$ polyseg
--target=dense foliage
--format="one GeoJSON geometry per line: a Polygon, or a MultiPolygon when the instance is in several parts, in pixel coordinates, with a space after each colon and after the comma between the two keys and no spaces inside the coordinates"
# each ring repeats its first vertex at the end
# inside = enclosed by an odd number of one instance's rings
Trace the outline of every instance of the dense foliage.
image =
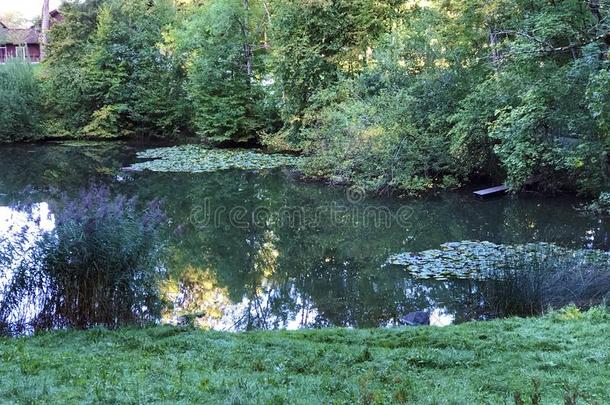
{"type": "Polygon", "coordinates": [[[334,90],[325,96],[321,113],[313,111],[306,150],[316,157],[308,171],[313,174],[359,182],[368,189],[378,190],[388,185],[415,191],[441,185],[449,185],[478,176],[506,178],[515,190],[530,184],[547,189],[575,189],[588,194],[608,187],[608,131],[604,112],[608,103],[607,87],[599,82],[608,80],[607,46],[600,33],[606,33],[607,4],[601,5],[599,21],[585,2],[566,1],[556,2],[486,2],[485,8],[477,1],[442,3],[429,7],[404,9],[402,23],[385,35],[376,50],[376,65],[342,86],[344,93],[334,90]]]}
{"type": "Polygon", "coordinates": [[[293,1],[280,0],[273,2],[272,29],[272,65],[270,69],[276,82],[277,91],[281,96],[280,108],[284,125],[284,129],[267,140],[283,147],[299,147],[304,116],[315,94],[335,84],[343,74],[352,75],[360,71],[371,61],[368,49],[373,45],[373,40],[383,32],[384,1],[378,2],[369,0],[309,1],[305,0],[293,1]]]}
{"type": "Polygon", "coordinates": [[[591,214],[603,216],[610,216],[610,192],[602,192],[597,199],[581,208],[581,211],[591,214]]]}
{"type": "Polygon", "coordinates": [[[65,20],[52,28],[49,55],[42,69],[47,134],[105,137],[140,135],[155,136],[195,135],[212,143],[262,143],[272,148],[297,151],[312,157],[303,169],[307,175],[359,185],[374,192],[397,188],[415,194],[435,187],[452,187],[477,178],[506,182],[516,191],[529,187],[547,191],[568,190],[594,195],[609,188],[610,72],[608,57],[610,6],[609,0],[460,0],[456,1],[358,0],[255,0],[149,1],[90,0],[62,5],[65,20]]]}
{"type": "Polygon", "coordinates": [[[175,10],[169,1],[157,1],[153,4],[145,0],[127,2],[115,0],[101,2],[94,0],[85,2],[66,5],[64,11],[66,20],[52,30],[49,56],[45,63],[50,113],[57,126],[54,130],[72,134],[100,137],[115,137],[123,135],[154,135],[171,136],[181,131],[188,122],[186,107],[181,84],[181,73],[173,59],[161,46],[164,32],[175,19],[175,10]]]}
{"type": "Polygon", "coordinates": [[[219,0],[205,3],[194,11],[183,24],[175,30],[177,52],[183,60],[187,77],[184,87],[193,110],[194,129],[201,137],[216,142],[230,141],[241,142],[256,141],[257,137],[274,123],[275,111],[266,104],[264,89],[265,77],[265,62],[267,55],[264,34],[267,23],[260,2],[252,3],[241,0],[219,0]]]}
{"type": "MultiPolygon", "coordinates": [[[[111,327],[127,324],[142,323],[155,320],[160,308],[158,285],[162,272],[159,263],[158,231],[164,216],[157,201],[152,201],[142,210],[136,200],[112,195],[106,187],[94,187],[81,191],[75,199],[64,196],[53,210],[54,229],[35,235],[27,224],[21,229],[15,229],[0,240],[0,277],[5,280],[0,289],[0,332],[16,332],[63,327],[84,328],[100,325],[111,327]]],[[[34,218],[36,224],[50,218],[34,218]]]]}
{"type": "Polygon", "coordinates": [[[30,66],[16,61],[12,61],[0,66],[0,142],[10,142],[36,139],[41,131],[40,122],[40,87],[33,70],[30,66]]]}

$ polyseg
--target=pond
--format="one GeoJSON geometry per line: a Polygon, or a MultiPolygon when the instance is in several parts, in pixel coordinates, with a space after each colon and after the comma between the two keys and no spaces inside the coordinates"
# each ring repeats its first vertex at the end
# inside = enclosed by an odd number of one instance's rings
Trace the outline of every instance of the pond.
{"type": "Polygon", "coordinates": [[[429,311],[432,324],[445,325],[478,317],[476,283],[468,280],[424,280],[413,278],[405,268],[386,264],[389,257],[400,252],[435,249],[447,242],[470,240],[507,244],[550,242],[564,247],[609,250],[610,225],[602,220],[581,215],[573,208],[580,202],[570,197],[543,198],[530,196],[478,200],[467,191],[448,193],[416,199],[364,195],[357,190],[301,181],[288,168],[273,168],[257,171],[234,168],[215,172],[193,173],[134,172],[121,169],[140,161],[135,154],[152,145],[117,143],[66,143],[59,144],[6,146],[0,148],[0,237],[11,225],[28,223],[33,213],[44,213],[43,220],[30,223],[33,234],[53,228],[53,213],[48,211],[48,203],[57,190],[74,193],[92,183],[102,183],[121,193],[146,201],[163,198],[172,230],[165,237],[169,250],[166,265],[172,277],[163,287],[166,295],[174,304],[164,313],[164,322],[175,322],[185,315],[192,315],[199,326],[222,330],[234,330],[339,326],[360,328],[395,325],[402,316],[415,311],[429,311]]]}

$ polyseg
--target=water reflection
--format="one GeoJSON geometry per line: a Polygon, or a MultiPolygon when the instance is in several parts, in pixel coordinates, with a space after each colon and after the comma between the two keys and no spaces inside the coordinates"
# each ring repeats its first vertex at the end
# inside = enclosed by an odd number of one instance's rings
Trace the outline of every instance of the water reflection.
{"type": "Polygon", "coordinates": [[[398,325],[401,317],[413,311],[429,311],[433,324],[444,325],[481,316],[477,284],[467,281],[416,281],[402,268],[383,265],[389,256],[399,252],[432,249],[447,241],[482,240],[508,244],[546,241],[570,247],[609,249],[608,222],[578,215],[572,208],[578,201],[568,198],[506,198],[490,201],[475,200],[467,193],[447,194],[415,200],[376,197],[354,200],[343,189],[299,182],[282,170],[254,172],[230,171],[203,174],[121,173],[120,168],[133,163],[138,146],[105,144],[78,147],[66,146],[29,146],[0,148],[0,238],[9,236],[11,227],[29,226],[31,237],[53,228],[53,216],[45,202],[56,196],[56,190],[73,193],[93,180],[107,184],[116,191],[148,201],[156,197],[164,198],[172,228],[165,237],[169,250],[166,265],[171,277],[162,287],[168,306],[162,318],[168,323],[191,322],[203,327],[223,330],[319,328],[328,326],[367,327],[398,325]],[[409,212],[408,221],[393,220],[376,227],[365,220],[340,221],[329,207],[339,207],[348,213],[364,212],[367,207],[382,208],[393,218],[405,218],[400,213],[409,212]],[[291,221],[282,220],[286,208],[299,208],[299,218],[291,221]],[[213,222],[200,220],[200,214],[206,206],[217,214],[213,222]],[[234,227],[230,213],[238,207],[244,223],[234,227]],[[20,209],[26,195],[39,203],[20,209]],[[256,215],[262,207],[266,215],[261,218],[256,215]],[[32,218],[45,218],[37,224],[32,218]]]}
{"type": "MultiPolygon", "coordinates": [[[[46,201],[16,208],[0,206],[0,298],[2,298],[2,292],[7,288],[14,277],[14,270],[24,263],[32,265],[36,242],[46,233],[52,231],[55,227],[55,219],[46,201]]],[[[23,330],[28,329],[20,323],[32,320],[41,309],[40,302],[23,299],[6,317],[6,321],[15,325],[14,330],[23,330]]],[[[37,290],[38,286],[31,286],[32,290],[37,290]]],[[[5,308],[0,308],[0,313],[4,312],[5,308]]],[[[1,332],[5,325],[0,324],[1,332]]]]}
{"type": "Polygon", "coordinates": [[[7,237],[16,234],[18,230],[25,228],[29,229],[29,236],[35,239],[40,234],[53,230],[55,221],[53,216],[50,211],[48,203],[44,202],[35,204],[24,210],[20,210],[13,208],[4,206],[0,206],[0,235],[7,237]]]}
{"type": "Polygon", "coordinates": [[[5,206],[0,206],[0,254],[6,255],[10,255],[10,261],[4,266],[7,268],[0,268],[0,287],[4,286],[7,280],[10,276],[10,269],[23,259],[33,247],[35,243],[44,233],[52,231],[55,226],[55,219],[50,210],[48,203],[42,202],[25,207],[17,208],[13,208],[5,206]],[[18,245],[20,248],[20,252],[10,251],[8,249],[9,243],[12,247],[18,245]],[[18,244],[13,243],[19,238],[22,242],[18,244]]]}

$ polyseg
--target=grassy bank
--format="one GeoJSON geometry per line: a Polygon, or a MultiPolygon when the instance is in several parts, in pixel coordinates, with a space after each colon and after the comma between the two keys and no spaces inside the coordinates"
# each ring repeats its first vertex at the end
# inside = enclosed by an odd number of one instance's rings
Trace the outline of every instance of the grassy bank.
{"type": "Polygon", "coordinates": [[[466,324],[447,328],[421,328],[386,330],[328,330],[285,332],[263,332],[235,334],[164,327],[119,331],[55,332],[28,338],[0,340],[0,398],[2,403],[71,403],[90,402],[113,403],[270,403],[515,403],[515,393],[520,393],[524,403],[573,403],[564,398],[578,396],[578,403],[604,404],[610,399],[610,314],[608,310],[595,309],[583,314],[575,310],[566,310],[538,319],[514,319],[466,324]]]}

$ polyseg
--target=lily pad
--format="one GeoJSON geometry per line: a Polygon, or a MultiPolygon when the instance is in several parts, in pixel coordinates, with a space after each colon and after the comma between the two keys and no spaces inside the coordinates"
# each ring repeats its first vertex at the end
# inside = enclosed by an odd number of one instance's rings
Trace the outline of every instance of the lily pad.
{"type": "Polygon", "coordinates": [[[441,280],[449,278],[467,279],[488,279],[501,277],[502,272],[509,269],[516,269],[551,259],[573,263],[610,266],[610,253],[597,250],[576,250],[563,248],[549,243],[533,243],[517,245],[502,245],[484,241],[463,241],[443,244],[439,249],[428,250],[416,253],[408,252],[394,255],[389,258],[387,262],[394,265],[406,266],[407,270],[416,278],[441,280]]]}
{"type": "Polygon", "coordinates": [[[184,145],[172,147],[151,149],[138,153],[137,157],[141,159],[153,159],[143,162],[135,163],[129,167],[130,170],[137,171],[147,170],[158,172],[174,172],[201,173],[232,169],[247,170],[258,170],[299,165],[303,158],[280,154],[268,154],[258,150],[240,150],[212,149],[199,145],[184,145]]]}
{"type": "Polygon", "coordinates": [[[124,144],[120,141],[114,141],[111,143],[107,141],[82,140],[70,140],[68,141],[60,141],[56,143],[63,146],[68,146],[74,148],[80,147],[85,148],[105,146],[115,146],[119,144],[124,144]]]}

